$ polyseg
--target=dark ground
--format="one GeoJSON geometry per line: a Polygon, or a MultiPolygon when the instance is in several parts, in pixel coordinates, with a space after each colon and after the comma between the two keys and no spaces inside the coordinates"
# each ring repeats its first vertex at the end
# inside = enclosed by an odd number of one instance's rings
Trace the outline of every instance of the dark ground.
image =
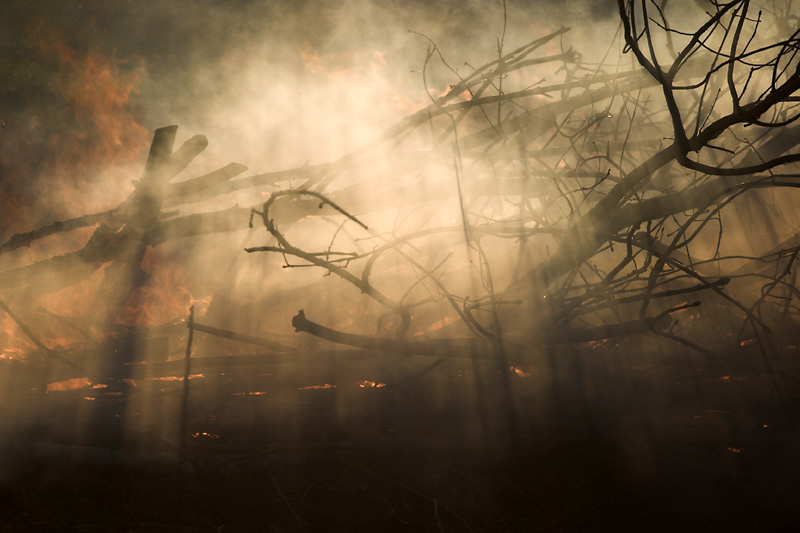
{"type": "Polygon", "coordinates": [[[5,421],[17,420],[3,442],[2,529],[10,531],[74,530],[87,531],[544,531],[696,530],[777,531],[798,520],[797,393],[788,377],[759,371],[757,352],[744,349],[727,359],[698,367],[698,356],[687,354],[622,353],[625,347],[592,349],[584,346],[532,361],[527,376],[511,373],[507,393],[496,373],[452,361],[404,381],[398,377],[421,364],[413,358],[378,364],[364,361],[326,365],[304,363],[246,366],[192,380],[184,459],[180,460],[179,418],[163,416],[181,409],[182,383],[177,381],[59,392],[16,392],[15,403],[37,409],[24,423],[10,413],[7,390],[5,421]],[[364,372],[388,381],[385,387],[360,387],[364,372]],[[301,388],[322,383],[337,384],[335,388],[301,388]]]}

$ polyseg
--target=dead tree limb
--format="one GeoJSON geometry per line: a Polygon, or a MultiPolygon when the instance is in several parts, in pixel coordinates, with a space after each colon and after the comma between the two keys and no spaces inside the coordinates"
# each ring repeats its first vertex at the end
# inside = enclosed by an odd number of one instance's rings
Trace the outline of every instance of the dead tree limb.
{"type": "Polygon", "coordinates": [[[29,246],[36,240],[52,235],[94,225],[101,222],[113,215],[114,210],[110,210],[104,212],[92,214],[55,222],[32,231],[13,235],[9,240],[4,243],[0,244],[0,254],[12,251],[22,247],[29,246]]]}
{"type": "Polygon", "coordinates": [[[491,346],[487,343],[483,348],[487,351],[483,353],[475,339],[439,340],[426,343],[411,341],[401,341],[376,338],[346,333],[331,329],[306,319],[304,311],[300,310],[292,320],[292,324],[296,332],[305,332],[334,343],[357,347],[369,350],[377,350],[383,352],[433,356],[481,358],[487,358],[491,346]]]}
{"type": "Polygon", "coordinates": [[[248,344],[265,347],[271,350],[278,352],[293,351],[297,349],[280,343],[259,337],[243,334],[228,330],[216,328],[209,326],[193,322],[192,329],[196,331],[248,344]]]}

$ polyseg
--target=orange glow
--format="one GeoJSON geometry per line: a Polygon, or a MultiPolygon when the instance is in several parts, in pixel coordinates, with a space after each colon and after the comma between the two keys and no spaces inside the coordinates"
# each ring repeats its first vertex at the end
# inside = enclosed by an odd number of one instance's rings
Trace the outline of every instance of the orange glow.
{"type": "Polygon", "coordinates": [[[299,387],[298,390],[302,390],[321,389],[325,389],[336,388],[337,386],[338,385],[334,385],[326,383],[326,384],[319,385],[315,385],[303,387],[299,387]]]}
{"type": "Polygon", "coordinates": [[[726,450],[732,453],[739,454],[743,451],[742,450],[741,448],[731,447],[726,447],[726,450]]]}
{"type": "Polygon", "coordinates": [[[531,374],[519,368],[512,366],[509,368],[514,371],[517,375],[523,377],[527,377],[531,375],[531,374]]]}
{"type": "Polygon", "coordinates": [[[85,388],[91,385],[90,381],[86,378],[76,378],[57,382],[49,383],[46,388],[46,392],[69,391],[85,388]]]}
{"type": "MultiPolygon", "coordinates": [[[[120,61],[111,54],[89,50],[79,50],[70,46],[62,34],[40,22],[33,36],[39,61],[52,62],[53,76],[51,86],[58,100],[58,106],[66,112],[71,124],[69,130],[47,129],[47,135],[36,140],[48,149],[42,167],[46,169],[46,175],[36,175],[23,163],[37,156],[36,152],[19,154],[20,166],[12,171],[4,184],[4,193],[0,199],[0,215],[6,235],[30,230],[53,221],[105,210],[119,204],[133,189],[130,181],[139,177],[150,134],[136,119],[132,110],[132,99],[147,73],[141,60],[120,61]],[[32,187],[40,191],[33,205],[22,203],[17,193],[32,187]]],[[[95,228],[89,227],[42,239],[33,246],[13,251],[5,268],[21,266],[83,247],[95,228]]],[[[102,277],[102,268],[91,277],[61,291],[43,296],[36,303],[49,310],[68,316],[86,316],[102,277]]],[[[78,332],[51,319],[37,321],[35,332],[52,349],[88,340],[78,332]]],[[[34,347],[6,316],[0,316],[0,358],[16,358],[18,354],[31,352],[34,347]]]]}
{"type": "MultiPolygon", "coordinates": [[[[39,306],[66,318],[85,317],[89,315],[96,291],[103,279],[104,275],[102,268],[95,271],[90,277],[60,291],[44,295],[37,300],[39,306]]],[[[88,339],[83,334],[61,322],[45,315],[38,315],[43,318],[37,322],[37,331],[43,337],[45,344],[55,349],[68,347],[78,343],[86,343],[88,339]]],[[[96,332],[88,331],[93,336],[96,332]]]]}
{"type": "MultiPolygon", "coordinates": [[[[454,101],[469,101],[472,99],[472,95],[469,90],[465,89],[465,90],[458,94],[457,98],[454,101]]],[[[452,86],[448,86],[442,91],[438,94],[437,98],[440,98],[448,94],[452,90],[452,86]]]]}
{"type": "Polygon", "coordinates": [[[434,331],[445,327],[455,322],[457,318],[453,317],[445,317],[435,322],[428,327],[428,331],[434,331]]]}
{"type": "MultiPolygon", "coordinates": [[[[22,166],[14,170],[4,185],[5,193],[0,202],[3,224],[7,234],[30,230],[30,225],[42,223],[38,217],[46,211],[60,219],[108,209],[119,203],[133,188],[129,181],[138,177],[141,171],[128,166],[142,160],[148,146],[149,133],[136,119],[131,109],[131,99],[146,74],[142,61],[126,63],[100,53],[76,50],[67,45],[63,36],[51,28],[40,27],[37,41],[40,60],[54,61],[56,70],[53,82],[62,108],[69,113],[72,124],[68,131],[50,130],[47,138],[37,139],[49,147],[45,163],[47,176],[31,175],[29,168],[22,166]],[[46,179],[46,193],[37,197],[36,212],[23,212],[32,207],[19,200],[20,191],[42,179],[46,179]],[[95,177],[101,169],[104,174],[102,180],[95,177]],[[92,181],[89,195],[86,185],[92,181]]],[[[22,250],[16,255],[27,258],[31,256],[30,250],[22,250]]],[[[35,155],[22,153],[19,158],[23,162],[35,155]]],[[[80,239],[70,239],[74,249],[80,239]]]]}
{"type": "Polygon", "coordinates": [[[142,269],[150,274],[148,281],[133,292],[118,320],[121,324],[140,327],[145,327],[163,324],[175,319],[187,316],[192,305],[200,304],[195,311],[195,316],[202,316],[210,303],[212,298],[195,299],[188,287],[189,277],[185,269],[163,257],[159,249],[148,248],[141,264],[142,269]]]}
{"type": "MultiPolygon", "coordinates": [[[[164,376],[162,377],[156,377],[146,378],[150,381],[173,382],[178,381],[182,381],[184,378],[181,376],[164,376]]],[[[202,378],[207,377],[203,374],[191,374],[187,377],[190,379],[202,378]]]]}
{"type": "MultiPolygon", "coordinates": [[[[13,342],[8,339],[14,339],[14,343],[18,345],[12,348],[3,348],[0,352],[0,360],[20,360],[24,359],[26,350],[22,349],[19,345],[19,335],[14,327],[0,331],[0,339],[4,342],[13,342]]],[[[33,348],[32,344],[29,348],[33,348]]]]}
{"type": "Polygon", "coordinates": [[[204,432],[195,432],[190,435],[194,438],[220,439],[220,435],[214,433],[204,432]]]}
{"type": "Polygon", "coordinates": [[[439,330],[457,321],[458,320],[454,317],[447,316],[443,318],[432,323],[428,327],[423,330],[414,333],[414,337],[415,336],[423,335],[427,333],[439,330]]]}
{"type": "Polygon", "coordinates": [[[27,162],[38,156],[37,152],[16,154],[19,164],[10,171],[4,185],[4,194],[0,201],[0,214],[5,232],[9,234],[30,230],[30,225],[39,223],[38,217],[45,211],[64,218],[107,209],[122,200],[120,185],[132,190],[130,180],[138,177],[139,171],[123,170],[125,166],[139,161],[146,152],[149,133],[136,119],[131,109],[131,98],[147,73],[141,60],[124,62],[95,51],[79,51],[69,46],[61,32],[40,22],[33,36],[38,56],[32,62],[54,62],[54,78],[49,84],[59,98],[58,105],[72,122],[69,130],[47,130],[47,135],[36,140],[50,148],[44,162],[47,176],[32,175],[27,162]],[[46,193],[37,197],[36,212],[24,212],[32,207],[22,200],[24,191],[33,184],[40,188],[43,184],[36,181],[46,179],[46,193]],[[104,172],[104,180],[93,180],[91,194],[86,194],[86,181],[100,169],[107,170],[113,166],[114,172],[104,172]]]}
{"type": "Polygon", "coordinates": [[[379,388],[384,387],[387,385],[385,383],[381,383],[367,380],[363,381],[358,383],[360,384],[358,384],[360,388],[379,388]]]}
{"type": "Polygon", "coordinates": [[[134,147],[146,148],[148,133],[134,118],[128,107],[131,102],[131,96],[138,92],[137,87],[145,76],[145,69],[141,60],[125,73],[119,66],[129,66],[112,58],[91,52],[81,53],[64,43],[56,32],[48,32],[39,38],[40,49],[57,57],[62,90],[65,98],[70,102],[77,119],[87,124],[93,124],[99,136],[88,147],[77,138],[71,143],[58,144],[53,147],[60,151],[65,151],[72,161],[80,166],[92,162],[101,161],[118,163],[138,161],[140,155],[134,147]],[[90,148],[89,153],[81,153],[82,148],[90,148]]]}

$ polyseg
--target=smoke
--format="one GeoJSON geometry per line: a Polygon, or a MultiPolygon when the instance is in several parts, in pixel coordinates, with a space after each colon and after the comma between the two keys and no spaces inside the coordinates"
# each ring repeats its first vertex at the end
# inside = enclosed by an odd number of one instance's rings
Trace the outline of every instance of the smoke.
{"type": "MultiPolygon", "coordinates": [[[[420,71],[428,43],[408,29],[428,35],[462,73],[470,70],[465,66],[496,54],[496,39],[503,31],[503,7],[495,1],[448,3],[308,2],[186,1],[140,5],[93,1],[77,3],[47,2],[9,2],[2,45],[9,82],[0,96],[5,120],[3,146],[10,150],[18,143],[40,144],[37,154],[53,151],[47,140],[53,131],[66,132],[95,117],[77,117],[58,57],[41,47],[41,42],[58,43],[79,61],[96,56],[134,93],[116,112],[130,112],[147,132],[167,123],[178,123],[187,136],[199,131],[226,140],[224,148],[213,142],[211,146],[250,166],[291,164],[290,156],[323,160],[346,151],[417,106],[428,103],[421,93],[420,71]]],[[[592,15],[579,3],[508,3],[507,49],[532,35],[591,18],[600,8],[591,2],[592,15]]],[[[18,174],[8,153],[3,156],[4,175],[18,174]]],[[[138,153],[133,139],[128,140],[128,153],[138,153]]],[[[594,22],[583,35],[591,39],[594,22]]]]}
{"type": "MultiPolygon", "coordinates": [[[[196,177],[234,162],[248,166],[248,175],[319,165],[339,159],[371,142],[394,124],[426,106],[482,64],[565,25],[576,29],[542,47],[542,55],[557,55],[573,49],[582,54],[586,74],[593,74],[603,60],[616,65],[620,48],[614,2],[507,2],[470,0],[462,2],[272,2],[207,0],[151,3],[12,1],[2,32],[3,73],[12,81],[1,89],[0,183],[6,193],[2,199],[2,238],[63,219],[115,207],[131,194],[144,166],[153,130],[173,123],[179,126],[176,146],[198,133],[208,136],[209,146],[178,179],[196,177]]],[[[413,151],[431,147],[448,125],[448,117],[403,139],[405,151],[391,157],[379,148],[369,161],[331,173],[328,189],[371,230],[331,222],[316,200],[275,205],[275,218],[288,241],[309,250],[367,251],[401,235],[443,227],[456,228],[443,236],[408,245],[427,262],[411,268],[406,257],[394,250],[380,256],[370,280],[389,299],[434,304],[415,306],[410,326],[347,282],[313,268],[283,268],[298,263],[277,254],[243,254],[243,247],[274,243],[262,227],[248,231],[246,209],[235,210],[237,232],[171,240],[149,249],[140,264],[142,282],[116,319],[130,339],[136,359],[181,358],[187,338],[182,320],[194,304],[198,320],[220,327],[297,343],[290,321],[300,308],[328,327],[388,338],[406,326],[410,337],[471,335],[455,308],[469,308],[469,299],[455,303],[443,287],[428,282],[438,278],[468,297],[477,298],[513,280],[517,259],[532,265],[549,254],[556,241],[547,237],[519,252],[516,241],[488,236],[481,243],[494,257],[485,260],[461,224],[471,208],[482,213],[480,222],[501,222],[516,209],[487,184],[496,169],[482,161],[467,169],[454,169],[451,152],[432,162],[424,172],[398,172],[413,167],[413,151]],[[471,204],[433,203],[438,197],[454,198],[455,172],[473,187],[471,204]],[[142,340],[136,328],[164,327],[142,340]],[[401,209],[392,203],[402,197],[417,206],[401,209]],[[420,276],[424,268],[437,275],[420,276]]],[[[70,289],[41,297],[39,283],[15,300],[20,306],[32,300],[52,312],[80,319],[91,313],[94,293],[103,282],[102,269],[70,289]]],[[[81,248],[92,233],[84,228],[57,242],[51,240],[0,258],[4,270],[81,248]]],[[[168,205],[172,218],[216,210],[261,206],[268,196],[264,191],[247,189],[204,202],[168,205]]],[[[151,403],[143,393],[130,408],[141,427],[162,423],[177,407],[151,403]]],[[[507,92],[559,81],[556,66],[502,79],[507,92]]],[[[597,116],[602,131],[626,125],[625,114],[598,107],[578,112],[565,131],[597,116]]],[[[247,351],[249,347],[200,335],[193,348],[200,357],[247,351]]],[[[525,330],[529,315],[510,305],[498,311],[513,326],[525,330]]],[[[38,317],[38,331],[82,338],[49,318],[38,317]]],[[[487,123],[471,116],[459,124],[459,134],[481,136],[487,123]]],[[[21,338],[21,332],[4,317],[5,342],[21,338]]],[[[370,380],[375,369],[364,365],[356,371],[358,379],[370,380]]],[[[485,383],[477,383],[472,400],[492,389],[485,383]]],[[[488,324],[486,309],[470,309],[488,324]]],[[[307,177],[281,185],[301,186],[307,177]]],[[[114,356],[130,356],[120,347],[114,356]]]]}
{"type": "MultiPolygon", "coordinates": [[[[435,43],[453,68],[465,76],[477,64],[497,54],[497,40],[504,31],[503,4],[496,2],[427,3],[309,2],[190,1],[143,4],[95,2],[79,2],[9,2],[2,30],[4,86],[0,91],[0,180],[3,187],[1,239],[59,220],[114,207],[132,191],[131,182],[139,177],[152,130],[168,124],[179,124],[179,141],[199,133],[209,136],[210,148],[186,171],[199,175],[235,160],[257,173],[334,160],[369,142],[389,126],[429,103],[420,74],[428,45],[435,43]]],[[[587,12],[577,3],[508,3],[504,44],[505,50],[576,19],[576,14],[587,12]]],[[[453,73],[439,66],[430,70],[428,92],[436,96],[456,80],[453,73]]],[[[16,261],[42,259],[51,249],[39,255],[19,252],[16,261]]],[[[259,198],[237,198],[253,205],[259,198]]]]}

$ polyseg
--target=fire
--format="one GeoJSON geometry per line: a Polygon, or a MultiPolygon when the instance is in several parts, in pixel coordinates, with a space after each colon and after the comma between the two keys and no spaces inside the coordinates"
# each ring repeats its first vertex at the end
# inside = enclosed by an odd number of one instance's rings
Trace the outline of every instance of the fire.
{"type": "MultiPolygon", "coordinates": [[[[150,381],[171,382],[183,381],[184,378],[181,376],[163,376],[159,377],[155,377],[147,378],[149,382],[150,381]]],[[[190,374],[187,379],[194,379],[207,377],[203,374],[190,374]]]]}
{"type": "Polygon", "coordinates": [[[134,291],[120,317],[119,322],[126,325],[145,327],[163,324],[172,320],[188,315],[190,307],[197,302],[203,304],[195,310],[196,316],[201,316],[210,303],[210,299],[195,299],[187,286],[189,282],[186,270],[163,256],[159,249],[148,248],[140,267],[151,275],[148,281],[134,291]]]}
{"type": "Polygon", "coordinates": [[[447,316],[430,324],[428,327],[421,331],[416,332],[414,335],[417,336],[436,331],[441,329],[457,321],[457,317],[447,316]]]}
{"type": "Polygon", "coordinates": [[[25,336],[11,317],[4,312],[0,311],[0,345],[3,345],[0,349],[0,360],[19,360],[24,358],[27,351],[36,346],[25,336]]]}
{"type": "Polygon", "coordinates": [[[42,51],[56,56],[59,69],[58,75],[64,98],[71,107],[79,126],[84,131],[78,131],[75,142],[67,142],[63,139],[53,139],[55,148],[60,159],[66,158],[75,167],[104,162],[125,163],[139,160],[141,153],[131,147],[145,149],[148,136],[147,130],[136,121],[130,108],[131,96],[138,92],[137,87],[141,82],[146,70],[140,60],[125,72],[119,68],[124,62],[90,52],[81,53],[65,44],[55,32],[49,32],[39,39],[39,46],[42,51]]]}
{"type": "Polygon", "coordinates": [[[511,366],[510,369],[514,371],[518,376],[523,377],[527,377],[531,376],[531,373],[525,371],[517,367],[511,366]]]}
{"type": "Polygon", "coordinates": [[[191,436],[196,439],[202,438],[215,440],[221,438],[219,434],[212,433],[208,432],[193,432],[195,433],[191,433],[191,436]]]}
{"type": "Polygon", "coordinates": [[[57,31],[44,27],[39,32],[34,52],[41,55],[37,60],[53,64],[52,78],[47,85],[53,89],[53,110],[43,117],[37,117],[37,130],[18,133],[27,139],[14,154],[2,154],[9,174],[4,184],[5,193],[0,201],[4,229],[9,235],[53,220],[42,220],[42,216],[63,218],[110,208],[121,200],[131,189],[130,181],[138,176],[140,169],[126,168],[141,161],[147,149],[149,133],[137,120],[132,110],[132,99],[146,72],[142,61],[123,61],[90,51],[80,51],[69,46],[57,31]],[[104,173],[102,179],[97,176],[101,169],[104,173]],[[30,205],[32,198],[37,205],[30,205]]]}
{"type": "Polygon", "coordinates": [[[81,377],[57,382],[49,383],[46,387],[46,392],[69,391],[82,389],[90,386],[91,382],[86,378],[81,377]]]}
{"type": "MultiPolygon", "coordinates": [[[[31,38],[36,60],[51,65],[47,84],[52,105],[40,116],[36,115],[37,129],[18,132],[21,140],[14,154],[2,153],[3,167],[7,172],[0,204],[3,240],[14,234],[79,215],[106,210],[120,203],[132,189],[131,180],[139,176],[150,134],[135,117],[132,106],[134,97],[146,73],[143,62],[139,60],[119,60],[112,55],[73,48],[59,32],[41,23],[31,38]]],[[[34,246],[13,251],[4,257],[4,268],[9,269],[82,248],[95,228],[88,227],[36,241],[34,246]]],[[[73,317],[86,315],[103,274],[100,270],[91,278],[59,292],[41,297],[36,303],[50,311],[73,317]]],[[[87,341],[83,336],[51,319],[29,313],[24,319],[48,346],[66,346],[77,341],[87,341]]],[[[1,357],[14,358],[31,350],[32,346],[9,317],[0,316],[0,339],[3,345],[1,357]]],[[[16,310],[14,301],[8,303],[16,310]]]]}
{"type": "Polygon", "coordinates": [[[366,380],[364,381],[358,383],[360,384],[358,384],[360,388],[381,388],[387,386],[385,385],[387,384],[378,382],[366,380]]]}
{"type": "MultiPolygon", "coordinates": [[[[472,100],[472,94],[469,90],[465,89],[465,90],[458,94],[457,99],[453,100],[456,102],[461,101],[468,101],[472,100]]],[[[437,98],[441,98],[448,94],[452,90],[452,86],[449,86],[441,91],[437,96],[437,98]]]]}
{"type": "Polygon", "coordinates": [[[298,390],[304,390],[321,389],[325,389],[336,388],[337,386],[338,385],[325,383],[326,384],[307,386],[303,387],[299,387],[298,390]]]}
{"type": "Polygon", "coordinates": [[[102,269],[97,269],[90,277],[79,282],[60,291],[42,296],[38,300],[40,307],[50,311],[56,312],[61,315],[76,317],[81,316],[86,316],[92,303],[94,292],[101,282],[103,278],[103,273],[102,269]]]}
{"type": "MultiPolygon", "coordinates": [[[[0,350],[0,360],[19,360],[24,358],[24,351],[17,348],[7,349],[3,348],[5,349],[0,350]]],[[[11,335],[3,334],[0,337],[0,341],[6,341],[4,340],[11,335]]]]}

